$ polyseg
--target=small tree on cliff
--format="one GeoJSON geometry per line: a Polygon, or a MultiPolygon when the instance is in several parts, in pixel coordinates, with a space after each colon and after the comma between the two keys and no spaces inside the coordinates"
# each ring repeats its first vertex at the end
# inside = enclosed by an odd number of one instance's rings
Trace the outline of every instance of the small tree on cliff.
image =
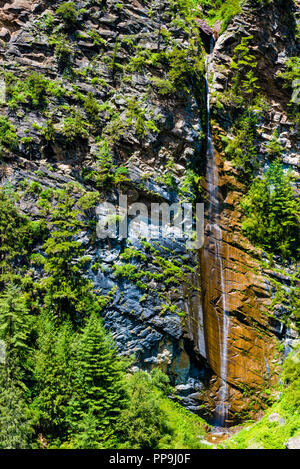
{"type": "Polygon", "coordinates": [[[256,178],[252,183],[248,193],[242,200],[242,207],[246,216],[245,220],[242,226],[245,232],[249,237],[253,241],[265,249],[272,252],[279,253],[285,257],[296,256],[299,249],[300,232],[299,229],[299,202],[296,197],[295,191],[289,174],[285,174],[282,166],[280,162],[276,160],[270,167],[263,178],[256,178]]]}
{"type": "Polygon", "coordinates": [[[96,297],[92,292],[92,283],[88,280],[84,274],[84,269],[90,258],[83,255],[84,251],[81,243],[77,238],[84,226],[82,220],[83,212],[75,208],[75,202],[68,191],[61,191],[57,192],[57,203],[55,208],[49,207],[48,215],[50,219],[51,231],[51,235],[46,241],[43,247],[46,254],[44,266],[47,277],[41,281],[41,285],[45,292],[44,300],[46,305],[57,317],[62,318],[66,316],[77,320],[88,314],[91,310],[97,307],[96,297]]]}
{"type": "Polygon", "coordinates": [[[234,56],[231,63],[230,67],[234,72],[233,80],[232,89],[234,93],[237,97],[246,98],[248,99],[249,105],[254,95],[260,87],[257,84],[258,79],[259,78],[255,77],[254,71],[257,67],[258,63],[255,56],[250,53],[250,43],[254,36],[249,36],[247,37],[243,37],[239,45],[235,47],[234,52],[234,56]]]}

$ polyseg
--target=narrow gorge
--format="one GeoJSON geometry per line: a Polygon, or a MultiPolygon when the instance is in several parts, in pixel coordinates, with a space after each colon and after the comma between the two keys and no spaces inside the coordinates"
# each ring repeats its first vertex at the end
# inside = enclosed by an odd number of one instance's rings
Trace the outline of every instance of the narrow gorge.
{"type": "Polygon", "coordinates": [[[300,444],[299,388],[299,2],[290,0],[84,0],[80,1],[0,0],[0,383],[7,383],[0,397],[0,448],[123,449],[203,449],[217,446],[210,438],[216,432],[227,433],[228,441],[220,441],[220,448],[283,448],[300,444]],[[196,227],[203,226],[203,244],[197,245],[196,227]],[[187,206],[198,216],[192,221],[187,206]],[[164,225],[162,221],[167,212],[170,220],[164,225]],[[21,430],[15,435],[11,427],[21,430]]]}

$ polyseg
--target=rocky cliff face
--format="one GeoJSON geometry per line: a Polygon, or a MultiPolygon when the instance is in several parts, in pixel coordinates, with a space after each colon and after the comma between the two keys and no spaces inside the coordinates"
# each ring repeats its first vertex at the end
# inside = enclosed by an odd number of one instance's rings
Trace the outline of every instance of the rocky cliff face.
{"type": "MultiPolygon", "coordinates": [[[[146,204],[202,201],[202,190],[206,191],[207,99],[205,80],[203,38],[209,44],[210,28],[201,28],[193,18],[198,14],[184,8],[179,1],[77,1],[75,12],[66,14],[59,8],[63,2],[15,0],[1,3],[0,30],[1,114],[9,119],[11,133],[17,136],[17,143],[5,140],[1,142],[1,184],[18,192],[20,209],[34,219],[39,219],[41,193],[48,189],[69,188],[76,201],[84,194],[90,200],[87,218],[93,228],[82,233],[80,239],[90,260],[86,274],[93,280],[96,292],[105,299],[102,313],[107,329],[111,331],[122,353],[135,354],[137,366],[148,369],[158,365],[169,374],[185,405],[196,411],[205,406],[204,414],[212,417],[220,400],[223,315],[222,295],[226,294],[229,319],[227,370],[228,391],[226,396],[229,421],[237,420],[255,399],[253,410],[258,410],[263,403],[254,394],[277,381],[278,373],[277,339],[293,340],[295,334],[281,323],[285,312],[274,300],[276,293],[273,280],[288,289],[292,272],[287,269],[284,274],[261,265],[262,253],[251,245],[241,232],[241,214],[239,200],[246,190],[231,162],[225,159],[221,136],[230,135],[235,117],[235,107],[227,102],[218,107],[217,97],[225,91],[231,78],[229,66],[235,47],[245,35],[253,34],[252,49],[258,60],[259,80],[270,106],[267,120],[260,123],[258,142],[261,171],[267,162],[264,145],[278,126],[284,147],[283,162],[295,169],[297,162],[296,133],[287,116],[288,97],[276,75],[282,68],[286,58],[295,54],[295,43],[289,15],[279,1],[258,9],[250,1],[218,39],[208,65],[212,91],[213,134],[218,172],[219,225],[222,231],[221,262],[216,263],[216,240],[207,225],[205,247],[200,251],[188,249],[185,239],[165,238],[146,240],[147,218],[131,224],[128,239],[99,240],[95,235],[95,224],[109,216],[108,202],[119,208],[120,195],[127,195],[130,208],[136,203],[146,204]],[[203,175],[203,190],[198,182],[203,175]]],[[[38,268],[33,271],[34,277],[40,275],[38,268]]]]}
{"type": "MultiPolygon", "coordinates": [[[[276,291],[284,289],[289,296],[291,283],[289,278],[294,270],[283,265],[278,257],[274,270],[262,266],[263,253],[252,246],[240,230],[243,217],[240,207],[240,201],[247,189],[244,181],[241,181],[239,170],[235,168],[225,153],[224,136],[232,137],[233,127],[238,115],[237,106],[224,98],[232,79],[231,65],[234,55],[234,50],[243,37],[252,36],[250,52],[258,62],[256,73],[268,110],[257,126],[258,133],[255,141],[259,162],[256,170],[259,175],[271,161],[266,149],[274,131],[278,131],[280,141],[283,147],[282,162],[297,174],[299,142],[296,129],[288,116],[289,95],[283,88],[279,76],[288,57],[297,55],[291,3],[288,10],[283,2],[273,2],[267,6],[257,6],[256,2],[246,2],[240,14],[234,18],[226,31],[218,38],[209,61],[209,70],[211,77],[213,125],[213,136],[216,147],[216,156],[219,178],[217,191],[221,206],[219,220],[222,233],[221,255],[223,273],[220,272],[220,265],[216,260],[216,233],[208,227],[205,247],[202,254],[201,265],[204,304],[203,308],[208,360],[213,370],[220,376],[223,341],[221,337],[224,323],[221,278],[224,277],[226,307],[230,320],[228,335],[228,368],[227,372],[229,411],[231,417],[247,409],[251,401],[254,411],[261,404],[256,401],[257,391],[261,390],[277,382],[279,361],[278,340],[286,340],[287,344],[296,336],[296,332],[285,327],[282,321],[286,312],[285,307],[276,300],[276,291]]],[[[213,386],[216,390],[222,384],[218,378],[213,386]]],[[[213,392],[213,400],[220,394],[213,392]]]]}
{"type": "MultiPolygon", "coordinates": [[[[106,203],[111,203],[119,210],[119,196],[127,195],[130,209],[134,203],[172,203],[185,199],[192,202],[197,197],[195,186],[198,167],[203,151],[205,116],[205,84],[203,74],[203,50],[198,31],[186,26],[184,14],[175,2],[130,2],[101,1],[76,2],[76,20],[65,19],[56,12],[61,2],[18,2],[4,4],[1,19],[2,113],[7,115],[18,136],[18,146],[13,149],[6,148],[1,167],[3,185],[8,183],[21,192],[20,208],[32,217],[39,217],[37,203],[40,190],[62,188],[77,183],[71,191],[77,200],[86,190],[99,197],[89,213],[94,225],[110,216],[106,203]],[[29,188],[36,182],[41,186],[36,193],[20,189],[25,179],[29,188]],[[27,96],[22,95],[22,80],[29,91],[27,96]],[[33,105],[31,91],[37,89],[36,101],[33,105]],[[54,89],[49,90],[50,81],[54,89]]],[[[200,276],[197,253],[186,248],[185,240],[164,239],[149,242],[139,237],[144,226],[130,224],[128,240],[116,239],[102,240],[83,232],[81,240],[90,259],[89,275],[99,293],[109,299],[103,315],[107,329],[111,330],[121,351],[136,356],[138,366],[148,369],[156,365],[168,372],[188,405],[195,410],[198,405],[192,398],[203,386],[209,368],[196,357],[190,324],[197,323],[201,305],[200,276]]]]}

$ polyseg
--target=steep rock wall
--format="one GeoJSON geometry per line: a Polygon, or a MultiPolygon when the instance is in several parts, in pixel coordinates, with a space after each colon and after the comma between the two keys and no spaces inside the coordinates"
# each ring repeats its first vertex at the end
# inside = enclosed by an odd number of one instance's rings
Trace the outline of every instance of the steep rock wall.
{"type": "MultiPolygon", "coordinates": [[[[232,137],[232,127],[237,115],[236,105],[222,99],[231,84],[232,74],[230,67],[234,54],[234,49],[240,42],[242,37],[253,36],[250,51],[259,62],[255,71],[261,91],[269,105],[269,111],[265,119],[260,121],[256,146],[259,160],[258,173],[268,166],[270,158],[266,151],[266,147],[275,129],[279,131],[280,141],[283,145],[282,162],[288,167],[297,172],[299,149],[296,129],[288,117],[288,104],[290,97],[278,75],[288,57],[297,55],[292,1],[287,7],[286,2],[274,1],[271,5],[258,7],[256,2],[246,2],[240,15],[235,17],[225,32],[217,40],[209,61],[210,86],[212,93],[213,138],[216,146],[216,160],[219,176],[215,194],[208,194],[208,197],[219,197],[220,212],[219,222],[222,232],[221,254],[223,271],[221,276],[220,264],[216,259],[216,234],[207,223],[205,246],[201,258],[204,322],[208,361],[217,376],[212,382],[213,392],[207,395],[207,402],[215,401],[215,406],[220,405],[222,350],[224,346],[223,329],[224,319],[221,278],[225,279],[226,311],[229,317],[227,379],[229,387],[226,402],[229,412],[228,419],[234,419],[248,410],[250,403],[254,411],[259,409],[264,397],[262,390],[273,386],[278,380],[280,357],[278,350],[278,339],[289,341],[298,336],[295,330],[284,327],[284,311],[274,300],[277,291],[271,278],[275,276],[288,293],[290,284],[289,276],[294,272],[287,267],[283,276],[262,267],[263,253],[252,246],[241,231],[242,214],[239,202],[248,189],[241,179],[238,171],[224,153],[223,136],[232,137]],[[259,391],[260,402],[255,401],[259,391]]],[[[279,259],[274,267],[284,269],[279,259]]],[[[208,190],[207,178],[204,186],[208,190]]]]}
{"type": "MultiPolygon", "coordinates": [[[[7,117],[17,133],[18,145],[13,150],[6,147],[0,167],[2,187],[11,187],[20,194],[19,208],[35,220],[40,216],[38,205],[40,191],[70,188],[76,202],[86,190],[99,197],[89,211],[89,222],[95,226],[109,215],[105,203],[112,203],[118,211],[121,194],[128,196],[129,209],[134,203],[143,203],[150,209],[151,203],[173,203],[184,199],[193,202],[197,196],[194,184],[204,147],[205,105],[205,87],[202,58],[204,53],[199,33],[194,24],[186,25],[185,15],[175,2],[130,1],[121,3],[114,1],[91,1],[76,2],[77,20],[70,25],[55,12],[63,2],[17,1],[4,3],[0,19],[1,33],[0,54],[2,102],[1,113],[7,117]],[[38,79],[36,74],[54,86],[54,92],[45,90],[37,96],[38,103],[32,103],[31,91],[38,79]],[[24,98],[22,82],[30,84],[28,93],[24,98]],[[99,159],[110,166],[109,171],[99,164],[99,159]],[[186,178],[186,171],[191,168],[191,182],[186,178]]],[[[198,410],[199,391],[203,389],[211,372],[207,364],[194,349],[193,343],[199,333],[199,311],[201,307],[200,276],[197,253],[186,248],[186,240],[169,238],[148,241],[141,236],[140,228],[147,230],[143,221],[140,226],[132,225],[128,239],[98,240],[95,231],[82,232],[80,240],[90,260],[86,273],[93,282],[96,290],[107,302],[102,312],[106,328],[112,332],[121,353],[135,355],[137,366],[149,369],[158,365],[170,375],[172,384],[176,385],[185,405],[194,410],[198,410]]],[[[32,275],[36,278],[42,273],[37,268],[32,275]]]]}

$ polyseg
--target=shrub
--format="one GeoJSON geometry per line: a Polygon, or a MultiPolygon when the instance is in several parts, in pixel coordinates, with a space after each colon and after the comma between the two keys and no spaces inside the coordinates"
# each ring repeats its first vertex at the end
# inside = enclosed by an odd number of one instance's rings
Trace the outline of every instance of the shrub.
{"type": "Polygon", "coordinates": [[[5,116],[0,116],[0,157],[4,155],[7,151],[8,150],[13,150],[17,148],[18,146],[18,138],[17,136],[15,127],[10,123],[9,119],[5,116]]]}
{"type": "Polygon", "coordinates": [[[275,130],[272,135],[272,137],[271,139],[266,146],[267,151],[270,157],[274,157],[273,158],[281,156],[281,154],[283,150],[284,149],[279,140],[279,135],[278,130],[275,130]]]}
{"type": "Polygon", "coordinates": [[[255,56],[251,54],[250,49],[250,43],[254,36],[249,36],[247,37],[243,37],[239,45],[235,47],[234,52],[235,53],[231,63],[230,67],[234,72],[232,89],[236,96],[240,96],[245,99],[247,98],[249,103],[259,88],[259,87],[256,83],[259,79],[254,75],[254,71],[256,68],[258,63],[257,62],[255,56]]]}
{"type": "Polygon", "coordinates": [[[72,27],[77,22],[78,18],[78,12],[76,8],[75,3],[71,1],[69,1],[61,4],[56,11],[56,15],[61,18],[62,18],[64,22],[67,27],[72,27]]]}
{"type": "Polygon", "coordinates": [[[54,46],[55,54],[58,62],[60,66],[65,67],[69,64],[71,59],[72,49],[70,44],[67,39],[65,35],[59,35],[56,37],[57,36],[52,36],[49,41],[49,44],[53,44],[54,46]]]}
{"type": "Polygon", "coordinates": [[[176,89],[173,84],[170,80],[163,79],[154,76],[150,79],[151,83],[155,88],[158,94],[165,96],[172,94],[175,90],[176,89]]]}
{"type": "Polygon", "coordinates": [[[240,0],[201,0],[197,3],[200,3],[200,5],[208,10],[209,23],[213,26],[217,20],[222,22],[221,33],[225,30],[230,22],[231,18],[237,14],[241,11],[240,0]]]}
{"type": "Polygon", "coordinates": [[[49,80],[44,76],[35,72],[22,80],[18,79],[11,73],[7,73],[5,77],[6,89],[7,96],[10,98],[8,104],[10,108],[17,108],[21,104],[33,108],[38,108],[43,109],[47,104],[46,98],[49,84],[49,80]]]}
{"type": "Polygon", "coordinates": [[[84,139],[82,140],[88,139],[89,134],[87,128],[88,130],[88,123],[84,120],[80,114],[75,114],[75,116],[65,118],[63,123],[63,127],[61,133],[65,137],[67,142],[71,143],[79,139],[84,139]]]}

